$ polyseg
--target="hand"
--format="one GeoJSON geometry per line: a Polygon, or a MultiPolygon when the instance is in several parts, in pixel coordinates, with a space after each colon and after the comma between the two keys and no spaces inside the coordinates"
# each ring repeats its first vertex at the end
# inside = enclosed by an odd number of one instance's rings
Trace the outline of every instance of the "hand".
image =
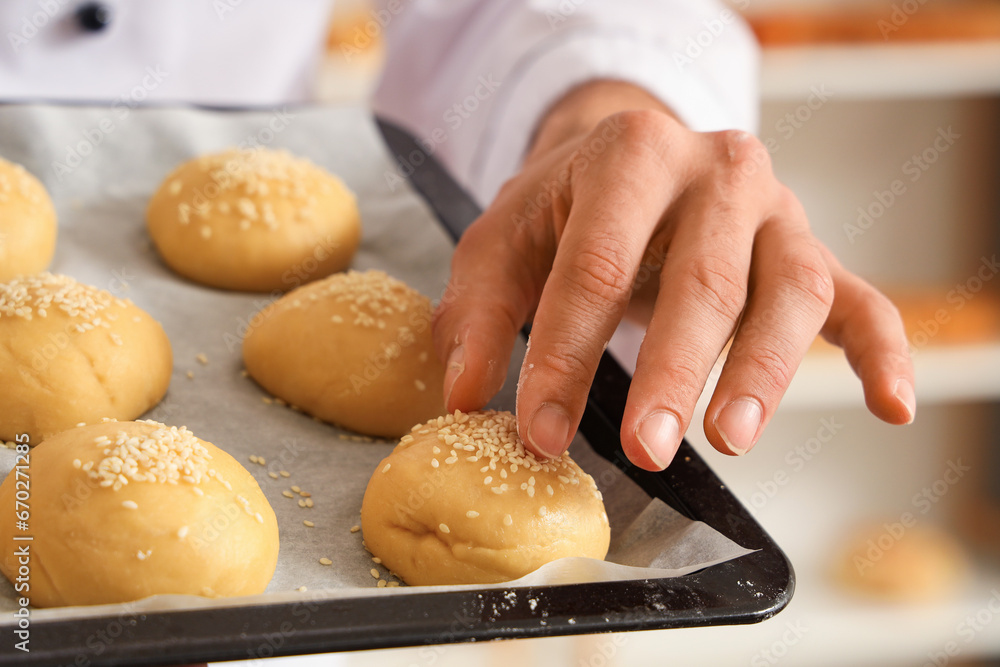
{"type": "Polygon", "coordinates": [[[842,347],[863,384],[868,408],[881,419],[896,424],[912,422],[915,410],[913,369],[902,324],[893,305],[875,289],[843,268],[811,233],[801,204],[773,175],[766,149],[751,135],[737,131],[698,133],[688,130],[646,92],[621,82],[591,82],[568,94],[543,121],[521,173],[505,184],[493,203],[461,238],[452,261],[453,296],[436,311],[434,330],[438,353],[448,365],[444,388],[448,410],[481,408],[502,386],[514,340],[525,321],[533,321],[530,346],[521,369],[517,405],[521,438],[537,455],[556,456],[566,450],[577,428],[600,355],[626,313],[649,320],[623,416],[621,442],[628,458],[644,469],[663,469],[673,457],[714,364],[730,338],[733,342],[705,416],[704,433],[719,452],[742,455],[756,443],[817,332],[842,347]]]}

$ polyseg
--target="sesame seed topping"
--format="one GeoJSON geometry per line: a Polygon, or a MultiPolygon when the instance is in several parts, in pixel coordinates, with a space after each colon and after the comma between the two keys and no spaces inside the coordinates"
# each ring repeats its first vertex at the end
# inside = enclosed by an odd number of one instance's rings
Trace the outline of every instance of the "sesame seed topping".
{"type": "Polygon", "coordinates": [[[202,496],[204,496],[204,492],[201,488],[197,487],[193,487],[193,491],[195,495],[202,496]]]}
{"type": "Polygon", "coordinates": [[[212,236],[212,228],[207,225],[203,225],[200,229],[200,233],[201,237],[207,240],[212,236]]]}
{"type": "Polygon", "coordinates": [[[425,383],[418,379],[414,380],[415,387],[416,387],[418,391],[425,391],[427,387],[425,383]]]}
{"type": "Polygon", "coordinates": [[[383,467],[381,471],[382,473],[386,473],[391,467],[391,463],[386,463],[383,467]]]}
{"type": "Polygon", "coordinates": [[[74,459],[72,464],[74,468],[79,469],[82,467],[82,463],[81,463],[80,459],[74,459]]]}
{"type": "Polygon", "coordinates": [[[179,480],[197,485],[204,477],[215,477],[225,484],[208,465],[208,460],[212,458],[208,451],[194,435],[184,427],[169,427],[153,421],[139,421],[152,427],[149,433],[132,435],[123,430],[118,432],[113,442],[104,435],[95,439],[94,444],[102,450],[104,457],[95,464],[90,462],[84,467],[89,477],[103,487],[110,487],[117,490],[131,482],[153,482],[177,484],[179,480]]]}
{"type": "Polygon", "coordinates": [[[152,554],[152,549],[150,549],[145,551],[141,550],[137,551],[136,557],[140,560],[145,560],[152,554]]]}
{"type": "Polygon", "coordinates": [[[506,514],[503,519],[503,522],[505,526],[511,526],[513,522],[510,514],[506,514]]]}
{"type": "Polygon", "coordinates": [[[329,566],[333,564],[332,560],[326,557],[323,557],[319,559],[319,563],[325,566],[329,566]]]}
{"type": "Polygon", "coordinates": [[[480,516],[478,512],[473,510],[471,510],[466,512],[466,516],[469,518],[476,518],[480,516]]]}
{"type": "Polygon", "coordinates": [[[550,496],[554,496],[554,491],[551,485],[546,485],[546,493],[550,496]]]}
{"type": "Polygon", "coordinates": [[[446,534],[450,533],[450,529],[449,528],[446,524],[442,523],[438,525],[441,532],[446,534]]]}
{"type": "Polygon", "coordinates": [[[136,510],[138,509],[138,505],[135,501],[131,500],[126,500],[122,502],[122,506],[126,508],[136,510]]]}
{"type": "Polygon", "coordinates": [[[177,530],[177,537],[180,539],[184,539],[189,533],[189,526],[183,526],[177,530]]]}
{"type": "Polygon", "coordinates": [[[543,517],[547,515],[547,510],[546,506],[543,506],[539,507],[538,512],[539,516],[543,517]]]}
{"type": "Polygon", "coordinates": [[[67,276],[44,272],[20,276],[0,285],[0,317],[18,317],[30,321],[34,315],[45,318],[50,310],[58,309],[71,318],[70,330],[80,333],[98,328],[109,328],[111,324],[102,317],[102,312],[112,306],[124,307],[130,303],[115,297],[108,292],[88,285],[82,284],[67,276]]]}
{"type": "Polygon", "coordinates": [[[439,467],[439,461],[435,458],[434,457],[431,461],[431,465],[434,469],[439,467]]]}

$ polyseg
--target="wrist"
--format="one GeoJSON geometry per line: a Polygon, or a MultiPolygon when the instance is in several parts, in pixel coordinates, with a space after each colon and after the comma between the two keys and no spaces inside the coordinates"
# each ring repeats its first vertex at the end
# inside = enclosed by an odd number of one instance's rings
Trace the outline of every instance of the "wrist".
{"type": "Polygon", "coordinates": [[[540,121],[533,136],[526,162],[571,139],[584,136],[596,127],[605,118],[621,111],[650,109],[673,115],[669,108],[646,90],[636,85],[618,80],[596,79],[576,86],[553,104],[540,121]]]}

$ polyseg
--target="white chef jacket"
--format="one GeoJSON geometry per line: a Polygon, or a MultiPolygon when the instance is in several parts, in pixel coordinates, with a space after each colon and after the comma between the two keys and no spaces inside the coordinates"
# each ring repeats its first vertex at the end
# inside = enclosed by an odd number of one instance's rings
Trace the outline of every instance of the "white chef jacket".
{"type": "MultiPolygon", "coordinates": [[[[719,0],[384,0],[376,3],[364,30],[385,36],[388,61],[373,101],[374,110],[420,137],[483,204],[517,170],[539,117],[570,87],[597,76],[635,82],[660,98],[693,129],[705,131],[728,128],[755,129],[757,121],[756,83],[757,49],[748,29],[719,0]]],[[[0,100],[60,100],[111,102],[125,97],[129,102],[188,103],[219,106],[268,106],[309,101],[327,30],[332,0],[104,0],[113,15],[109,26],[98,32],[83,31],[73,15],[85,0],[1,0],[0,7],[0,100]]]]}

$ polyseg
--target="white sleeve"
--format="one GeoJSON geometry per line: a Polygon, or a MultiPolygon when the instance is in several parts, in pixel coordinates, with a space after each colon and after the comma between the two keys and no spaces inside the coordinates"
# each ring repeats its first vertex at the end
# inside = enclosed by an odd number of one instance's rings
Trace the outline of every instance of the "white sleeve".
{"type": "Polygon", "coordinates": [[[376,112],[414,132],[482,203],[490,201],[504,181],[516,172],[526,151],[532,131],[542,114],[572,87],[593,78],[611,78],[635,83],[662,99],[692,130],[705,131],[734,128],[755,132],[758,119],[757,82],[758,50],[751,33],[732,9],[715,0],[387,0],[379,9],[387,44],[387,64],[374,98],[376,112]]]}

